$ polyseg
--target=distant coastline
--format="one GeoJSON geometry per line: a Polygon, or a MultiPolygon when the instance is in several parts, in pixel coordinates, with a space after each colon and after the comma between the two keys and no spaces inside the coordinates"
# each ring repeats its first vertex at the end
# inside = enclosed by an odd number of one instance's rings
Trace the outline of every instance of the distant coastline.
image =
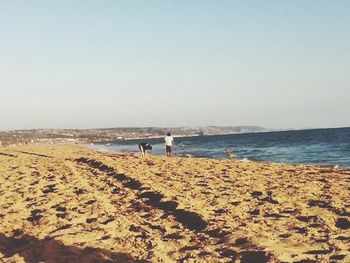
{"type": "Polygon", "coordinates": [[[18,145],[41,142],[48,143],[62,142],[75,143],[110,142],[124,140],[153,139],[162,138],[167,132],[171,132],[174,137],[186,137],[209,136],[243,134],[281,132],[309,130],[341,129],[349,127],[323,128],[312,128],[290,129],[273,129],[256,126],[206,126],[202,127],[171,127],[167,128],[159,127],[131,127],[109,128],[87,129],[30,129],[18,130],[0,131],[0,145],[18,145]]]}
{"type": "Polygon", "coordinates": [[[171,132],[175,136],[179,136],[183,137],[190,136],[211,135],[228,134],[255,132],[269,131],[269,129],[258,126],[225,126],[221,127],[217,126],[206,126],[204,127],[171,127],[167,128],[153,127],[133,127],[113,128],[91,129],[41,129],[19,130],[0,132],[0,140],[4,145],[19,144],[24,144],[36,142],[67,142],[86,143],[93,142],[125,140],[144,138],[159,138],[164,136],[167,132],[171,132]]]}

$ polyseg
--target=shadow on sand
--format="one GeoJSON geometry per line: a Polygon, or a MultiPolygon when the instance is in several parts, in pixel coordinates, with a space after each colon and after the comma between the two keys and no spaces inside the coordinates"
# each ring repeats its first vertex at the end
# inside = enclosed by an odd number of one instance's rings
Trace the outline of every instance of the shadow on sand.
{"type": "Polygon", "coordinates": [[[135,260],[132,256],[126,253],[116,253],[104,249],[88,247],[84,248],[80,248],[73,246],[67,246],[62,242],[51,238],[47,238],[40,240],[30,235],[26,235],[15,237],[8,237],[1,233],[0,234],[0,251],[4,256],[4,258],[12,257],[16,254],[23,258],[26,263],[35,263],[40,261],[49,263],[78,262],[88,263],[99,262],[97,263],[106,262],[141,262],[135,260]]]}

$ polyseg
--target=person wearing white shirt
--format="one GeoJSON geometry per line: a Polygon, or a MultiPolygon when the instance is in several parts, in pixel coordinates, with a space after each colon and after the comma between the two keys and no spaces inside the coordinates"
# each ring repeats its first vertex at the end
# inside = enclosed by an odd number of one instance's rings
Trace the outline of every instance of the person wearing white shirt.
{"type": "Polygon", "coordinates": [[[171,157],[172,155],[172,148],[174,139],[173,138],[170,133],[167,133],[167,137],[166,135],[165,140],[166,151],[167,157],[171,157]]]}

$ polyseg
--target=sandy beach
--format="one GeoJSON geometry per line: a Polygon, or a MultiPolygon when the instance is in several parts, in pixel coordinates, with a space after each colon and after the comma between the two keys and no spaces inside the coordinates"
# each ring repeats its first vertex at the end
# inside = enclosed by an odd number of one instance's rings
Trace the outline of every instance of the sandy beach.
{"type": "Polygon", "coordinates": [[[4,148],[0,148],[0,262],[350,262],[350,197],[350,170],[339,168],[215,159],[153,156],[144,159],[130,154],[120,154],[94,151],[80,146],[55,144],[51,145],[39,144],[4,148]]]}

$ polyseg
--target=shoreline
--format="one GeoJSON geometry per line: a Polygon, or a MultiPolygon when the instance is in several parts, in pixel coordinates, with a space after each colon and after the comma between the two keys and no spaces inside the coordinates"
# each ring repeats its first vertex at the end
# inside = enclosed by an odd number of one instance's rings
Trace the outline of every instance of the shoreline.
{"type": "MultiPolygon", "coordinates": [[[[247,162],[254,162],[277,164],[281,164],[281,165],[285,164],[299,166],[311,166],[323,168],[333,168],[346,170],[350,170],[350,166],[341,165],[335,164],[337,165],[331,165],[327,164],[323,165],[308,163],[300,163],[271,161],[265,160],[260,160],[251,158],[249,159],[243,156],[240,160],[239,157],[231,158],[209,156],[193,155],[181,154],[183,155],[176,155],[175,153],[174,157],[195,158],[205,158],[217,160],[231,160],[247,162]]],[[[79,144],[80,146],[85,147],[91,150],[95,150],[103,152],[108,152],[120,154],[136,154],[140,152],[136,150],[134,151],[119,151],[115,149],[102,149],[94,146],[90,146],[91,142],[90,144],[79,144]]],[[[163,156],[166,154],[157,154],[149,153],[150,156],[163,156]]]]}

